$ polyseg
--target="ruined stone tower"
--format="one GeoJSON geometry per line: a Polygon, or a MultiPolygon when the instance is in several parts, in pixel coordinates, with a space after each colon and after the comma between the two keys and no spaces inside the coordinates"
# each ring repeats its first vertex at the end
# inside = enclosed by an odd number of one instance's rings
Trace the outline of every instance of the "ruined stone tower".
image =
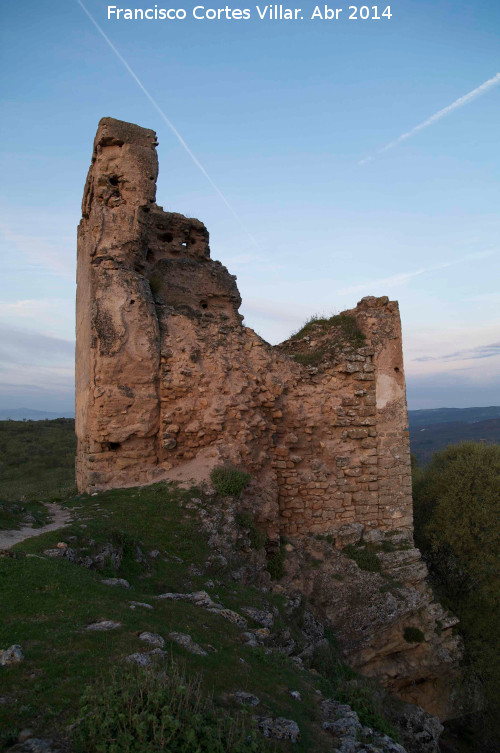
{"type": "Polygon", "coordinates": [[[155,132],[106,117],[99,124],[83,200],[78,237],[76,403],[78,489],[88,491],[142,484],[165,478],[201,480],[217,463],[234,462],[250,470],[262,499],[262,518],[273,531],[291,535],[335,531],[347,523],[360,522],[366,527],[412,529],[410,463],[400,321],[397,303],[381,298],[364,298],[354,309],[327,321],[322,320],[280,346],[272,347],[244,325],[238,311],[241,301],[234,277],[219,262],[211,260],[207,230],[200,221],[162,210],[155,202],[158,169],[155,132]]]}
{"type": "Polygon", "coordinates": [[[311,322],[280,346],[272,347],[242,323],[236,278],[210,256],[208,231],[200,221],[162,210],[155,202],[157,164],[155,132],[106,117],[99,124],[84,195],[78,240],[76,388],[77,481],[80,492],[145,484],[164,479],[203,481],[214,466],[233,462],[251,472],[252,481],[238,504],[249,504],[257,525],[267,533],[269,552],[276,548],[281,533],[291,537],[287,580],[291,589],[304,592],[337,629],[341,646],[351,664],[366,674],[376,676],[398,695],[443,716],[450,712],[450,688],[460,651],[452,630],[456,620],[443,612],[425,581],[427,570],[412,542],[413,533],[409,445],[400,323],[397,303],[381,298],[364,298],[355,308],[340,315],[311,322]],[[337,551],[361,540],[364,545],[383,541],[391,546],[380,559],[387,581],[380,574],[363,572],[337,551]],[[336,547],[315,570],[300,565],[309,548],[316,559],[323,556],[316,538],[307,534],[328,534],[321,546],[333,540],[336,547]],[[405,627],[418,628],[425,637],[424,643],[408,643],[404,637],[405,627]],[[341,580],[332,575],[340,559],[344,562],[341,580]]]}

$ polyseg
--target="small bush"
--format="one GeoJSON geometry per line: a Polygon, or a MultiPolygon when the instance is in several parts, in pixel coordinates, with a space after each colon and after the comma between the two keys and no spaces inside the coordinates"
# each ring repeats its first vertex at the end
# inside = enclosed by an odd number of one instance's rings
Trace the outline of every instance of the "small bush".
{"type": "Polygon", "coordinates": [[[74,738],[76,749],[79,753],[156,753],[163,750],[172,753],[182,753],[198,751],[206,753],[247,752],[258,753],[266,749],[264,744],[257,741],[255,735],[245,730],[241,717],[231,718],[227,715],[210,700],[203,696],[199,678],[187,679],[177,665],[171,662],[166,673],[150,672],[143,669],[121,668],[94,685],[86,688],[82,696],[79,714],[80,719],[75,729],[74,738]]]}
{"type": "Polygon", "coordinates": [[[215,467],[211,472],[210,478],[214,487],[219,495],[224,496],[239,496],[246,487],[251,479],[251,475],[234,466],[228,465],[215,467]]]}
{"type": "Polygon", "coordinates": [[[248,531],[248,536],[250,541],[250,545],[253,549],[258,550],[262,549],[266,542],[266,537],[265,533],[257,528],[253,516],[247,510],[236,514],[236,522],[241,528],[248,531]]]}
{"type": "Polygon", "coordinates": [[[365,678],[361,678],[353,669],[348,666],[342,658],[337,644],[336,637],[330,629],[325,629],[325,635],[329,644],[321,644],[315,648],[311,663],[312,667],[321,675],[320,687],[324,695],[328,697],[333,697],[339,702],[349,704],[358,715],[362,724],[374,728],[378,731],[388,735],[397,741],[398,733],[385,716],[383,702],[380,698],[376,684],[365,678]]]}
{"type": "Polygon", "coordinates": [[[406,627],[403,636],[406,642],[411,643],[422,643],[425,639],[424,633],[420,629],[413,627],[406,627]]]}
{"type": "Polygon", "coordinates": [[[284,563],[285,557],[285,549],[283,540],[281,540],[279,550],[271,554],[268,558],[267,569],[273,580],[278,580],[285,576],[285,571],[284,563]]]}
{"type": "Polygon", "coordinates": [[[316,315],[311,317],[300,330],[293,334],[290,339],[298,340],[312,333],[316,332],[321,335],[329,328],[337,328],[338,331],[336,340],[341,340],[349,344],[353,347],[360,347],[366,342],[366,337],[359,327],[354,317],[348,314],[342,313],[328,318],[316,315]]]}
{"type": "Polygon", "coordinates": [[[158,275],[152,275],[149,279],[149,283],[151,291],[153,295],[159,293],[162,287],[162,278],[158,275]]]}
{"type": "Polygon", "coordinates": [[[362,548],[351,544],[345,548],[344,552],[352,559],[354,560],[360,569],[371,572],[381,572],[381,564],[374,550],[366,546],[362,548]]]}

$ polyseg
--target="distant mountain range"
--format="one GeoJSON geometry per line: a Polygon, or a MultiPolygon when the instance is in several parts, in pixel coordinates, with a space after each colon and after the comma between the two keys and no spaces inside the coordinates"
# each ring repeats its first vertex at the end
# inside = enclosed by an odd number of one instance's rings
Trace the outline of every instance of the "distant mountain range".
{"type": "Polygon", "coordinates": [[[27,408],[3,408],[5,409],[0,408],[0,420],[50,420],[63,417],[74,417],[74,411],[51,412],[43,411],[27,408]]]}
{"type": "Polygon", "coordinates": [[[409,411],[410,439],[411,451],[417,458],[420,465],[424,465],[430,461],[434,453],[449,445],[468,440],[490,444],[500,444],[500,406],[457,409],[449,408],[409,411]]]}

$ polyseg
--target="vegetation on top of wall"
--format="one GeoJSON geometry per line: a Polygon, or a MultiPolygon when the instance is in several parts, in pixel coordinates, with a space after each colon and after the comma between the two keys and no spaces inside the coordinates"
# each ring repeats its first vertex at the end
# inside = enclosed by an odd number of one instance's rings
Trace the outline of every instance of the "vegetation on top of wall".
{"type": "Polygon", "coordinates": [[[338,335],[346,344],[350,344],[354,347],[360,347],[364,344],[366,337],[359,327],[354,316],[349,314],[341,313],[328,318],[316,315],[307,320],[303,327],[293,334],[290,339],[299,340],[308,335],[317,334],[323,334],[329,329],[334,328],[338,328],[338,335]]]}
{"type": "Polygon", "coordinates": [[[349,314],[341,313],[328,318],[317,316],[311,317],[300,330],[292,335],[290,340],[298,343],[308,336],[317,336],[323,338],[320,345],[307,351],[292,354],[293,359],[304,366],[317,366],[324,358],[333,357],[345,347],[356,348],[362,347],[365,343],[366,337],[357,324],[355,317],[349,314]],[[328,340],[323,337],[328,334],[328,340]]]}

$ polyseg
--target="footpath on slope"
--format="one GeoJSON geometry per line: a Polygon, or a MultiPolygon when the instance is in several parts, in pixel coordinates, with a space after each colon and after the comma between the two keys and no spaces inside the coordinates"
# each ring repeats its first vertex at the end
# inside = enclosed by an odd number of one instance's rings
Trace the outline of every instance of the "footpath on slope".
{"type": "Polygon", "coordinates": [[[47,503],[46,508],[51,517],[51,523],[45,525],[41,527],[25,526],[19,529],[15,529],[0,531],[0,550],[10,549],[14,545],[34,536],[36,536],[65,527],[72,519],[72,514],[70,510],[63,508],[57,503],[47,503]]]}

